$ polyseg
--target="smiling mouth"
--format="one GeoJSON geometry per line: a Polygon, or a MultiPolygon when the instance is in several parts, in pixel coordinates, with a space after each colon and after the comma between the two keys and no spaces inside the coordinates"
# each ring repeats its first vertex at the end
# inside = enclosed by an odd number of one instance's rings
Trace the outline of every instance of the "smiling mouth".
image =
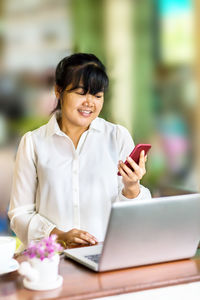
{"type": "Polygon", "coordinates": [[[86,110],[78,109],[78,112],[83,116],[88,116],[92,114],[92,111],[90,110],[86,110]]]}

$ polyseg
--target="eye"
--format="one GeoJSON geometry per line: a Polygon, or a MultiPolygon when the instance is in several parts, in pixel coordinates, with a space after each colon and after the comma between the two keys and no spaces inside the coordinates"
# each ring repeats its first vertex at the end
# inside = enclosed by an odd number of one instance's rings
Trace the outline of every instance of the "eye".
{"type": "Polygon", "coordinates": [[[85,93],[83,89],[81,88],[79,88],[75,90],[75,93],[79,95],[85,95],[85,93]]]}
{"type": "Polygon", "coordinates": [[[99,99],[103,97],[103,94],[96,94],[95,97],[99,99]]]}

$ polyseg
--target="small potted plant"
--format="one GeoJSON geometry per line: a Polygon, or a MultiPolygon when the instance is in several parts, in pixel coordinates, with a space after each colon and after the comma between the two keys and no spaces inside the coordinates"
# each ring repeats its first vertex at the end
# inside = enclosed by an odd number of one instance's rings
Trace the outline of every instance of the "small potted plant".
{"type": "Polygon", "coordinates": [[[60,244],[56,242],[57,235],[52,235],[49,237],[45,238],[38,242],[31,242],[24,254],[28,257],[28,262],[24,262],[20,264],[19,273],[24,276],[25,276],[24,281],[24,286],[30,289],[40,290],[44,290],[51,289],[59,287],[62,283],[62,277],[58,275],[58,267],[60,259],[59,252],[61,252],[63,249],[60,244]]]}

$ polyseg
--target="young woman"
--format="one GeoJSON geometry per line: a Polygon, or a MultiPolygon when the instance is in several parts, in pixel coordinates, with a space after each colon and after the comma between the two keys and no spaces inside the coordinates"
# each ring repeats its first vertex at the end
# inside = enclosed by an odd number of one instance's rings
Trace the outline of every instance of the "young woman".
{"type": "Polygon", "coordinates": [[[104,239],[108,219],[112,202],[151,197],[149,190],[138,183],[145,173],[145,159],[143,151],[140,156],[140,160],[138,165],[129,157],[129,162],[134,172],[123,163],[134,147],[133,141],[128,131],[124,127],[110,123],[98,117],[104,103],[104,93],[108,85],[108,78],[104,66],[96,56],[91,54],[78,53],[62,59],[56,68],[55,85],[55,92],[58,102],[55,112],[47,124],[32,132],[28,132],[22,137],[17,154],[9,212],[10,223],[12,229],[26,247],[31,240],[39,240],[54,233],[58,235],[58,240],[62,240],[67,246],[85,244],[94,244],[104,239]],[[121,176],[116,175],[119,170],[121,176]]]}

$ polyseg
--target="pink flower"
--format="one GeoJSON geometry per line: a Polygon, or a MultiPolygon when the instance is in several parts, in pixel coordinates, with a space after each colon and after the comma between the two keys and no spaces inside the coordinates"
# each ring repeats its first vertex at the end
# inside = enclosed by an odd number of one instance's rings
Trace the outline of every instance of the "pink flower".
{"type": "Polygon", "coordinates": [[[39,260],[43,260],[46,258],[50,258],[55,254],[58,252],[61,252],[63,249],[60,244],[56,242],[57,235],[52,235],[49,237],[47,237],[37,242],[32,241],[29,245],[29,246],[25,252],[25,253],[29,258],[33,258],[35,257],[41,259],[39,260]]]}

